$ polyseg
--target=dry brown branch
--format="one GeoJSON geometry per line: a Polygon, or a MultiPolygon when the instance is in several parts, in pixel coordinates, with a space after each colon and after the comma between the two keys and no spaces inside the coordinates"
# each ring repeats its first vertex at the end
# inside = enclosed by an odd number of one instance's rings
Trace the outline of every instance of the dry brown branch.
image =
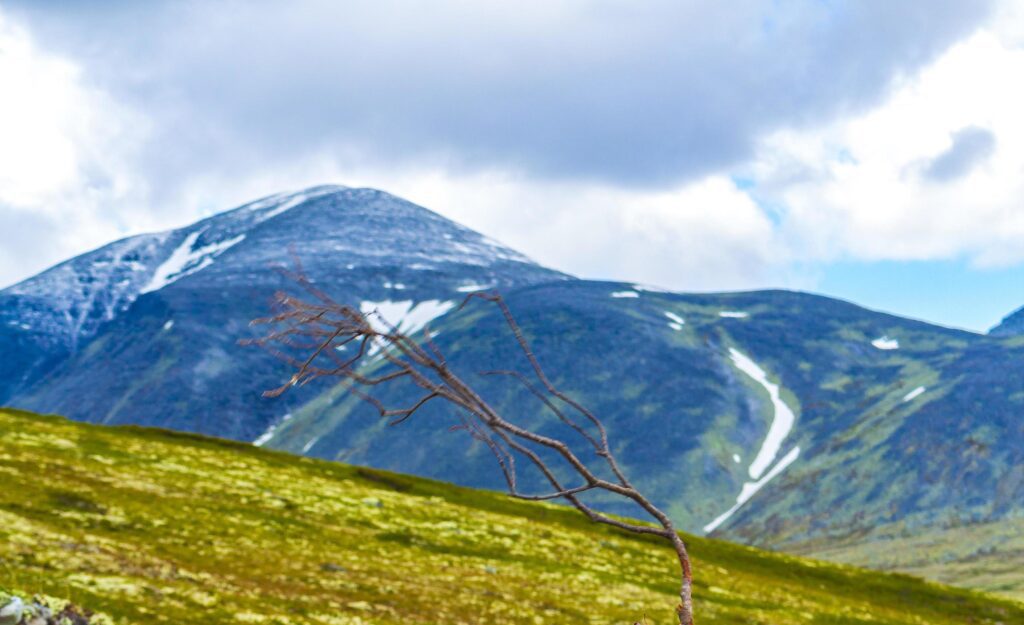
{"type": "Polygon", "coordinates": [[[493,452],[512,497],[535,501],[564,499],[591,520],[630,532],[664,537],[675,549],[681,569],[680,604],[677,609],[680,625],[693,625],[692,579],[687,548],[668,517],[629,482],[611,450],[606,429],[596,415],[556,387],[544,371],[505,301],[496,293],[472,293],[461,306],[479,298],[498,307],[514,339],[529,365],[533,379],[515,370],[487,371],[482,374],[506,376],[517,380],[539,403],[579,437],[592,460],[585,460],[568,441],[544,435],[520,426],[503,416],[450,367],[427,327],[419,340],[399,330],[375,310],[365,314],[357,308],[335,302],[304,277],[299,266],[288,274],[311,298],[307,300],[278,292],[275,301],[275,315],[253,321],[271,328],[267,335],[246,342],[263,347],[296,370],[287,383],[264,394],[278,396],[289,388],[320,378],[336,378],[345,383],[348,391],[371,406],[393,426],[404,422],[438,398],[459,409],[462,422],[451,429],[465,431],[493,452]],[[656,525],[642,525],[616,519],[592,508],[578,496],[600,490],[634,502],[656,521],[656,525]],[[368,389],[401,379],[421,389],[417,399],[407,407],[394,409],[369,393],[368,389]],[[525,494],[518,489],[516,456],[528,461],[552,487],[549,493],[525,494]],[[579,480],[576,486],[564,486],[541,450],[559,459],[579,480]],[[354,356],[342,358],[337,351],[354,344],[359,346],[354,356]],[[600,477],[601,470],[611,471],[612,481],[600,477]]]}

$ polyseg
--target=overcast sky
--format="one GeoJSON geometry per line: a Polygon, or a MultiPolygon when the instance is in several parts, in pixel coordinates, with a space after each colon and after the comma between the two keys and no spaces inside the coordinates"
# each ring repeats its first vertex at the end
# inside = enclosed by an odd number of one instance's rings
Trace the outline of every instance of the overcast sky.
{"type": "Polygon", "coordinates": [[[404,196],[507,243],[545,264],[585,277],[641,281],[682,291],[784,287],[824,292],[888,311],[981,331],[1024,302],[1024,34],[1024,0],[675,1],[547,0],[540,2],[403,1],[173,2],[0,0],[0,287],[123,235],[177,227],[260,196],[321,183],[373,186],[404,196]]]}

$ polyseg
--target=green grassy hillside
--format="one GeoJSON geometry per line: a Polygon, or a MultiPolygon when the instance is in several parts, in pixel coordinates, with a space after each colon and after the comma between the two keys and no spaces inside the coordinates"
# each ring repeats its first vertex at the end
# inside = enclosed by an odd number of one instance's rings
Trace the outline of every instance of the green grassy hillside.
{"type": "MultiPolygon", "coordinates": [[[[660,544],[591,525],[570,509],[512,501],[503,495],[257,449],[247,445],[154,430],[98,427],[13,411],[0,411],[0,587],[37,591],[99,610],[121,623],[312,623],[338,625],[378,623],[632,623],[646,612],[649,623],[670,623],[677,578],[670,552],[660,544]]],[[[768,553],[713,540],[692,538],[700,624],[1024,624],[1024,605],[898,575],[888,575],[768,553]]]]}
{"type": "Polygon", "coordinates": [[[885,570],[896,570],[954,585],[973,588],[1024,600],[1024,517],[1015,517],[991,522],[949,523],[941,527],[914,527],[905,523],[882,525],[865,534],[812,541],[802,544],[787,546],[787,550],[830,560],[885,570]]]}

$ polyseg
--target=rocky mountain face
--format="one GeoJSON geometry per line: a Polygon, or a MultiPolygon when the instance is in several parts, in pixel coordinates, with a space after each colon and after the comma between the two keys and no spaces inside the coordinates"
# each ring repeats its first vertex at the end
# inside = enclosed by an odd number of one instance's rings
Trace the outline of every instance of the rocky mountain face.
{"type": "MultiPolygon", "coordinates": [[[[478,371],[528,367],[496,311],[481,301],[457,308],[467,293],[490,287],[503,293],[552,379],[603,418],[626,472],[687,529],[762,545],[814,552],[841,540],[875,540],[878,527],[890,538],[907,528],[945,528],[979,523],[1024,524],[1024,343],[1009,333],[973,334],[879,313],[836,299],[785,291],[693,295],[663,292],[636,285],[578,280],[534,264],[527,258],[418,206],[374,190],[325,187],[264,199],[173,232],[129,238],[67,262],[0,293],[0,349],[4,351],[0,403],[97,422],[146,424],[252,441],[270,447],[489,488],[503,487],[489,450],[448,429],[458,418],[440,404],[391,429],[367,405],[333,385],[312,385],[269,401],[261,391],[278,386],[291,372],[259,349],[239,347],[236,342],[257,332],[247,322],[266,313],[272,292],[290,285],[271,265],[287,265],[293,252],[310,278],[337,298],[376,311],[415,335],[429,322],[451,363],[508,417],[552,435],[574,436],[510,379],[479,376],[478,371]]],[[[413,390],[396,384],[381,397],[397,406],[413,399],[413,390]]],[[[523,473],[523,485],[540,488],[538,477],[523,473]]]]}
{"type": "Polygon", "coordinates": [[[0,365],[0,402],[66,414],[77,419],[107,423],[140,423],[252,441],[279,416],[281,407],[260,398],[261,390],[277,383],[282,371],[264,354],[237,347],[238,340],[252,335],[248,321],[264,314],[275,291],[292,283],[274,267],[292,268],[296,258],[307,275],[342,300],[387,304],[420,324],[452,308],[467,292],[484,288],[508,289],[537,282],[567,279],[563,274],[537,266],[524,256],[420,207],[375,190],[322,187],[266,198],[175,231],[129,238],[83,255],[0,292],[0,350],[9,355],[0,365]]]}

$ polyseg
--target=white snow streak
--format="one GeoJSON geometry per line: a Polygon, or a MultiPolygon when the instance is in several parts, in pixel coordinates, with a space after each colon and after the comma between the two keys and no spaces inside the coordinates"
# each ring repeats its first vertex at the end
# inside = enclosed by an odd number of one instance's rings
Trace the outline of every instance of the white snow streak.
{"type": "Polygon", "coordinates": [[[455,302],[435,300],[426,300],[416,305],[405,317],[400,325],[400,329],[407,334],[415,332],[423,328],[431,321],[446,313],[455,306],[455,302]]]}
{"type": "Polygon", "coordinates": [[[891,339],[887,336],[883,336],[872,341],[871,344],[876,348],[880,350],[895,350],[899,348],[899,341],[895,339],[891,339]]]}
{"type": "Polygon", "coordinates": [[[795,421],[795,415],[780,397],[779,385],[770,382],[765,372],[752,360],[734,348],[730,348],[730,356],[734,364],[741,370],[767,390],[774,408],[774,418],[762,446],[749,468],[750,477],[756,479],[774,462],[784,440],[791,430],[795,421]]]}
{"type": "Polygon", "coordinates": [[[467,284],[457,287],[456,290],[457,292],[468,293],[482,291],[493,288],[493,284],[488,285],[486,284],[467,284]]]}
{"type": "MultiPolygon", "coordinates": [[[[431,321],[444,314],[454,307],[455,303],[450,301],[428,300],[415,304],[410,300],[396,302],[387,300],[379,302],[366,301],[360,302],[360,310],[366,317],[371,326],[380,333],[388,333],[392,331],[392,327],[406,334],[411,335],[423,328],[431,321]]],[[[386,342],[376,337],[368,351],[368,355],[373,356],[382,348],[386,346],[386,342]]]]}
{"type": "Polygon", "coordinates": [[[654,286],[638,284],[631,285],[634,290],[643,292],[660,293],[672,293],[673,291],[654,286]]]}
{"type": "Polygon", "coordinates": [[[248,205],[249,210],[254,212],[265,211],[259,217],[259,222],[265,221],[283,213],[308,200],[345,189],[345,187],[338,185],[327,185],[313,189],[290,194],[282,193],[274,195],[248,205]]]}
{"type": "Polygon", "coordinates": [[[161,289],[182,278],[196,273],[212,264],[214,259],[228,249],[240,242],[245,238],[244,234],[196,249],[192,249],[204,230],[198,230],[189,234],[185,239],[156,270],[151,280],[139,293],[147,293],[161,289]]]}
{"type": "Polygon", "coordinates": [[[632,291],[620,291],[611,293],[611,298],[635,298],[639,297],[639,293],[632,291]]]}
{"type": "Polygon", "coordinates": [[[737,311],[723,311],[719,313],[719,317],[728,318],[745,318],[749,317],[749,313],[745,312],[737,311]]]}
{"type": "Polygon", "coordinates": [[[685,321],[682,317],[670,311],[664,311],[664,314],[670,321],[668,325],[674,330],[681,331],[685,321]]]}
{"type": "Polygon", "coordinates": [[[770,481],[784,470],[798,458],[800,451],[800,447],[795,447],[783,457],[766,475],[756,482],[745,482],[735,504],[728,510],[708,524],[702,530],[706,533],[710,533],[726,521],[770,481]]]}
{"type": "Polygon", "coordinates": [[[263,434],[253,441],[253,446],[261,447],[271,439],[279,426],[290,420],[292,417],[291,413],[287,413],[282,417],[280,421],[271,424],[263,434]]]}
{"type": "MultiPolygon", "coordinates": [[[[770,481],[784,470],[799,457],[800,447],[794,447],[766,473],[762,475],[775,459],[784,440],[791,430],[795,421],[795,415],[780,397],[779,386],[768,381],[766,373],[752,360],[734,348],[730,348],[730,357],[735,366],[764,387],[768,392],[774,408],[774,418],[761,448],[749,468],[749,476],[756,481],[744,483],[734,505],[703,528],[705,533],[710,533],[726,521],[770,481]]],[[[739,463],[741,459],[738,454],[733,454],[734,462],[739,463]]]]}
{"type": "Polygon", "coordinates": [[[415,304],[410,300],[393,302],[385,300],[380,302],[366,301],[361,302],[360,307],[361,312],[368,317],[370,324],[379,332],[389,332],[391,325],[406,334],[411,334],[416,332],[433,320],[449,311],[456,305],[453,301],[427,300],[415,304]]]}
{"type": "Polygon", "coordinates": [[[172,328],[174,324],[174,320],[169,320],[164,323],[162,327],[163,331],[168,331],[172,328]]]}
{"type": "Polygon", "coordinates": [[[262,220],[266,220],[281,214],[290,209],[304,202],[317,194],[310,194],[300,193],[289,200],[270,210],[269,210],[261,215],[262,220]]]}
{"type": "Polygon", "coordinates": [[[927,389],[923,386],[919,386],[905,395],[902,402],[909,402],[923,394],[927,389]]]}

